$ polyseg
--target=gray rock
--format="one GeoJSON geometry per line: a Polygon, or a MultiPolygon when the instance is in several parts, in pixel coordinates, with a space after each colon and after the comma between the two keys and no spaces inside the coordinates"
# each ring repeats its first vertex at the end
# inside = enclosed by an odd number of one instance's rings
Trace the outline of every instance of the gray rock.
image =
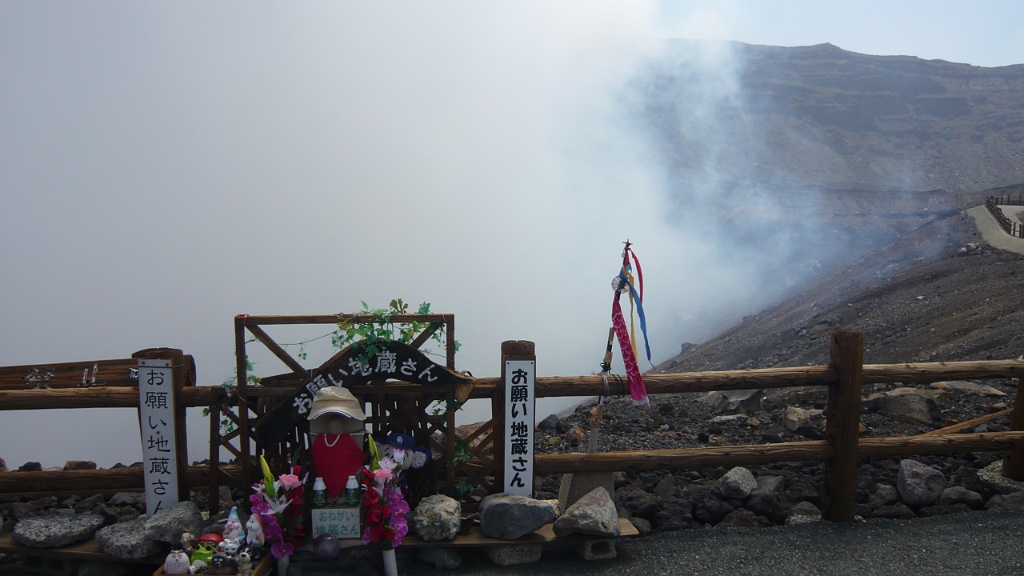
{"type": "Polygon", "coordinates": [[[444,495],[433,495],[422,499],[412,513],[412,527],[421,538],[428,541],[453,539],[458,533],[461,523],[461,504],[456,500],[444,495]]]}
{"type": "Polygon", "coordinates": [[[579,555],[586,561],[615,559],[617,557],[616,542],[613,538],[605,540],[589,540],[576,543],[574,547],[579,555]]]}
{"type": "Polygon", "coordinates": [[[614,472],[613,475],[614,488],[620,488],[628,485],[629,481],[628,475],[624,472],[614,472]]]}
{"type": "Polygon", "coordinates": [[[94,533],[104,525],[104,518],[96,514],[81,514],[79,515],[62,515],[40,516],[25,519],[18,522],[14,528],[14,541],[21,545],[36,548],[46,548],[63,546],[92,538],[94,533]]]}
{"type": "Polygon", "coordinates": [[[458,551],[452,548],[442,547],[418,547],[414,549],[414,557],[420,561],[432,564],[438,569],[454,569],[459,567],[462,562],[462,556],[458,551]]]}
{"type": "Polygon", "coordinates": [[[935,422],[942,420],[941,412],[935,399],[917,394],[905,393],[907,394],[885,395],[879,398],[877,402],[877,408],[884,415],[896,421],[912,424],[930,425],[935,422]]]}
{"type": "Polygon", "coordinates": [[[631,516],[643,518],[650,520],[662,509],[662,503],[653,495],[634,487],[627,487],[615,491],[615,498],[616,504],[629,511],[631,516]]]}
{"type": "Polygon", "coordinates": [[[105,504],[100,504],[92,510],[92,512],[101,516],[104,518],[105,524],[112,524],[116,522],[119,516],[117,512],[105,504]]]}
{"type": "Polygon", "coordinates": [[[874,492],[869,499],[869,504],[872,510],[893,504],[899,501],[899,494],[897,488],[887,484],[878,483],[874,492]]]}
{"type": "Polygon", "coordinates": [[[1019,509],[1024,508],[1024,492],[1017,492],[1005,495],[999,494],[994,496],[986,503],[985,508],[989,510],[1002,510],[1019,509]]]}
{"type": "Polygon", "coordinates": [[[502,566],[510,566],[536,562],[540,560],[542,552],[542,545],[492,545],[485,548],[486,554],[491,561],[496,564],[502,566]]]}
{"type": "Polygon", "coordinates": [[[962,486],[954,486],[944,490],[940,496],[939,503],[945,505],[966,504],[971,510],[978,510],[984,508],[984,501],[981,495],[962,486]]]}
{"type": "Polygon", "coordinates": [[[753,512],[744,508],[739,508],[729,513],[716,527],[764,527],[771,526],[772,522],[765,518],[757,515],[753,512]]]}
{"type": "Polygon", "coordinates": [[[656,496],[666,499],[673,498],[678,494],[677,484],[675,476],[671,474],[667,474],[663,479],[658,482],[653,491],[656,496]]]}
{"type": "Polygon", "coordinates": [[[783,492],[785,481],[784,477],[771,475],[765,475],[756,477],[757,487],[753,490],[752,495],[757,494],[777,494],[783,492]]]}
{"type": "Polygon", "coordinates": [[[815,506],[808,502],[801,502],[790,509],[789,514],[786,520],[786,525],[789,526],[803,524],[820,521],[822,520],[822,512],[815,506]]]}
{"type": "Polygon", "coordinates": [[[596,536],[618,537],[620,533],[618,522],[618,516],[614,504],[608,491],[602,487],[597,487],[573,504],[554,522],[553,529],[554,533],[560,537],[575,533],[596,536]]]}
{"type": "Polygon", "coordinates": [[[819,426],[824,420],[824,411],[820,409],[804,409],[791,406],[787,406],[784,417],[784,422],[786,427],[789,431],[794,432],[800,428],[806,426],[819,426]]]}
{"type": "Polygon", "coordinates": [[[745,504],[745,507],[760,516],[767,518],[777,524],[784,524],[789,514],[789,509],[779,494],[761,494],[754,492],[745,504]]]}
{"type": "Polygon", "coordinates": [[[554,506],[550,503],[537,500],[523,496],[506,494],[491,494],[480,501],[479,510],[481,530],[485,536],[507,540],[513,540],[537,530],[542,526],[555,519],[556,513],[554,506]]]}
{"type": "Polygon", "coordinates": [[[194,534],[200,534],[203,523],[203,517],[196,504],[191,501],[185,501],[158,512],[146,521],[145,526],[146,536],[151,540],[168,543],[180,541],[181,533],[188,532],[194,534]]]}
{"type": "Polygon", "coordinates": [[[759,409],[762,396],[762,390],[733,390],[729,391],[717,391],[709,393],[700,399],[701,401],[711,406],[713,410],[719,414],[728,413],[748,413],[753,412],[759,409]]]}
{"type": "Polygon", "coordinates": [[[6,463],[4,459],[0,458],[0,473],[4,473],[9,471],[6,463]]]}
{"type": "Polygon", "coordinates": [[[19,471],[23,472],[34,471],[41,471],[43,466],[38,462],[27,462],[17,469],[19,471]]]}
{"type": "Polygon", "coordinates": [[[16,502],[11,505],[11,511],[17,521],[21,521],[37,515],[38,511],[34,505],[30,502],[16,502]]]}
{"type": "Polygon", "coordinates": [[[884,506],[873,511],[872,515],[876,518],[893,519],[911,519],[916,517],[915,512],[901,502],[898,502],[889,506],[884,506]]]}
{"type": "Polygon", "coordinates": [[[597,487],[604,487],[610,494],[614,494],[614,481],[612,473],[604,472],[593,472],[591,473],[579,473],[563,474],[560,483],[558,495],[559,511],[565,511],[574,503],[597,487]]]}
{"type": "Polygon", "coordinates": [[[967,512],[971,512],[972,508],[968,505],[964,503],[947,504],[941,503],[932,506],[923,508],[918,512],[918,516],[925,517],[939,516],[967,512]]]}
{"type": "Polygon", "coordinates": [[[736,466],[719,479],[722,494],[727,497],[741,499],[747,498],[757,487],[757,482],[752,473],[747,468],[736,466]]]}
{"type": "Polygon", "coordinates": [[[543,430],[553,430],[556,428],[560,421],[556,414],[552,414],[542,420],[537,424],[537,428],[543,430]]]}
{"type": "Polygon", "coordinates": [[[693,517],[699,521],[708,524],[715,525],[722,521],[728,514],[734,510],[733,506],[712,496],[708,496],[703,500],[697,503],[694,508],[693,517]]]}
{"type": "MultiPolygon", "coordinates": [[[[689,528],[693,520],[693,513],[694,505],[693,501],[684,499],[670,499],[665,502],[661,510],[655,514],[653,518],[649,521],[649,525],[660,530],[675,530],[689,528]]],[[[645,520],[641,518],[635,518],[630,520],[634,521],[645,520]]]]}
{"type": "Polygon", "coordinates": [[[341,549],[339,541],[333,534],[323,533],[314,538],[313,543],[313,552],[317,559],[327,561],[332,560],[337,557],[341,549]]]}
{"type": "Polygon", "coordinates": [[[95,533],[95,537],[103,552],[116,558],[130,560],[142,559],[160,552],[164,546],[160,543],[147,537],[146,525],[147,519],[144,515],[137,519],[129,522],[123,522],[102,528],[95,533]]]}
{"type": "MultiPolygon", "coordinates": [[[[936,469],[911,459],[905,459],[900,462],[897,480],[897,488],[903,503],[912,508],[919,508],[932,505],[936,503],[946,487],[946,480],[943,474],[936,469]]],[[[914,396],[909,394],[903,396],[914,396]]]]}
{"type": "Polygon", "coordinates": [[[652,529],[651,523],[647,520],[643,518],[634,518],[629,520],[637,530],[641,536],[650,533],[652,529]]]}
{"type": "Polygon", "coordinates": [[[112,496],[108,503],[111,506],[132,506],[141,511],[145,511],[145,494],[141,492],[118,492],[112,496]]]}
{"type": "Polygon", "coordinates": [[[81,500],[75,504],[74,508],[76,512],[81,513],[92,511],[97,506],[104,503],[105,500],[102,494],[97,494],[81,500]]]}

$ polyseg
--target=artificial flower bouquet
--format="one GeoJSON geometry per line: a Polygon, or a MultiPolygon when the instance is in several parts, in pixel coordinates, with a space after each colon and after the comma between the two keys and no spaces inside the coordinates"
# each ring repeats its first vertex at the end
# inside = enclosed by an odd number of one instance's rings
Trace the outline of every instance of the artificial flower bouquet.
{"type": "Polygon", "coordinates": [[[296,465],[292,466],[291,473],[282,475],[275,481],[265,460],[261,455],[260,460],[264,479],[253,486],[254,493],[250,497],[252,515],[257,517],[261,527],[263,539],[267,542],[272,542],[271,553],[276,559],[292,555],[304,535],[303,524],[302,495],[304,491],[304,479],[300,479],[300,467],[296,465]]]}
{"type": "Polygon", "coordinates": [[[372,439],[369,443],[371,455],[370,465],[362,470],[363,508],[363,525],[362,540],[366,543],[375,543],[385,550],[389,550],[399,546],[409,529],[405,516],[411,510],[404,499],[400,485],[400,466],[405,456],[405,451],[396,449],[391,457],[381,458],[372,439]]]}

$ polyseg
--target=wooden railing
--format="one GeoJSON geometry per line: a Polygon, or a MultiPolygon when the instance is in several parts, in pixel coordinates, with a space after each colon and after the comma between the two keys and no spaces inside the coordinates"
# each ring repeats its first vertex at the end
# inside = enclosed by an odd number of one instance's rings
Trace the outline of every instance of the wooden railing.
{"type": "MultiPolygon", "coordinates": [[[[1008,452],[1002,473],[1011,478],[1024,481],[1024,395],[1017,396],[1009,431],[978,434],[953,434],[951,428],[948,433],[892,438],[859,438],[862,387],[867,383],[923,383],[960,379],[1016,378],[1019,389],[1024,386],[1024,361],[1015,360],[876,365],[863,365],[863,333],[840,331],[832,334],[830,364],[826,366],[672,374],[649,374],[644,377],[649,395],[724,390],[822,386],[828,387],[825,440],[755,445],[597,453],[539,454],[534,458],[536,474],[687,469],[723,466],[746,466],[778,462],[825,461],[826,467],[823,483],[823,511],[826,518],[835,521],[852,521],[854,517],[857,465],[858,458],[961,453],[986,450],[1008,452]]],[[[536,397],[603,395],[604,387],[600,377],[537,377],[536,397]]],[[[473,397],[487,397],[498,384],[497,379],[479,379],[473,397]]],[[[502,429],[501,414],[496,414],[495,426],[502,429]]]]}
{"type": "Polygon", "coordinates": [[[1011,196],[990,196],[986,198],[985,205],[987,209],[1002,229],[1011,236],[1018,238],[1024,238],[1024,228],[1020,223],[1010,220],[999,207],[1001,205],[1024,205],[1024,195],[1019,195],[1015,198],[1011,196]]]}

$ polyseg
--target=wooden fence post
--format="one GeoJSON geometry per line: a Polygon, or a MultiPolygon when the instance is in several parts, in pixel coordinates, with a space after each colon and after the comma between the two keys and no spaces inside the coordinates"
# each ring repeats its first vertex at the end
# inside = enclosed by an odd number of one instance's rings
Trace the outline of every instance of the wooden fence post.
{"type": "Polygon", "coordinates": [[[854,520],[858,462],[858,444],[862,387],[864,336],[861,332],[847,331],[837,331],[832,334],[830,350],[830,365],[838,371],[839,378],[838,383],[829,386],[826,416],[826,439],[831,445],[833,453],[832,458],[826,462],[823,491],[823,518],[837,522],[849,522],[854,520]]]}
{"type": "MultiPolygon", "coordinates": [[[[1002,473],[1003,476],[1018,481],[1024,480],[1024,451],[1020,450],[1007,451],[1003,462],[1002,473]]],[[[1019,378],[1018,383],[1016,397],[1010,424],[1010,431],[1024,431],[1024,378],[1019,378]]]]}

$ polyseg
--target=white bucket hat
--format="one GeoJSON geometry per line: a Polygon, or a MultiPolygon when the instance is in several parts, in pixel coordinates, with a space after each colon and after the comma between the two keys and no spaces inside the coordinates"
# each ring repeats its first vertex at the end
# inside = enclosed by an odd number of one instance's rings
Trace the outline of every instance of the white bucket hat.
{"type": "Polygon", "coordinates": [[[345,418],[344,433],[352,433],[364,431],[364,422],[366,418],[361,406],[361,402],[346,388],[338,386],[330,386],[319,390],[313,400],[311,409],[308,418],[310,422],[310,434],[321,434],[326,432],[326,418],[321,417],[330,414],[336,414],[345,418]]]}

